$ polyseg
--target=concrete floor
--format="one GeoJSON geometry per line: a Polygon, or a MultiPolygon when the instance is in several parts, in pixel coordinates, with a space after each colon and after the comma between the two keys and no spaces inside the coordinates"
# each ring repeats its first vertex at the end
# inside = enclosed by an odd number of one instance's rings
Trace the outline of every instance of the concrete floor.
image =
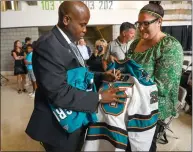
{"type": "MultiPolygon", "coordinates": [[[[44,151],[44,150],[39,143],[33,140],[25,134],[25,130],[33,109],[34,104],[33,99],[29,97],[27,93],[18,94],[16,90],[16,77],[7,77],[11,80],[1,87],[1,143],[1,151],[44,151]]],[[[172,122],[171,128],[179,139],[175,139],[171,137],[171,133],[167,134],[169,135],[168,139],[169,143],[165,145],[158,144],[158,151],[191,151],[192,149],[191,145],[192,141],[191,139],[192,133],[192,116],[189,115],[182,112],[179,117],[172,122]]],[[[29,92],[32,88],[28,88],[29,92]]]]}

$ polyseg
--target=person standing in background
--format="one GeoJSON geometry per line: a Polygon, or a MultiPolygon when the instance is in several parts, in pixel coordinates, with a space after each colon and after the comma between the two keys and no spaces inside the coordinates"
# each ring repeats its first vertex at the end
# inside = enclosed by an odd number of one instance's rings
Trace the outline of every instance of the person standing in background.
{"type": "Polygon", "coordinates": [[[125,59],[125,55],[129,49],[130,46],[133,41],[134,41],[136,28],[135,27],[134,25],[128,22],[123,22],[120,27],[120,35],[114,40],[109,43],[108,46],[107,50],[104,56],[103,62],[103,66],[104,70],[106,70],[108,62],[108,58],[109,59],[112,61],[114,61],[114,58],[116,58],[116,60],[123,60],[125,59]]]}
{"type": "MultiPolygon", "coordinates": [[[[32,39],[30,37],[26,37],[25,39],[25,43],[23,44],[22,49],[25,53],[26,55],[27,53],[27,52],[26,48],[28,44],[32,44],[32,39]]],[[[30,85],[31,84],[29,76],[27,76],[26,79],[26,84],[25,85],[26,87],[30,85]]]]}
{"type": "Polygon", "coordinates": [[[100,72],[104,72],[104,70],[102,64],[102,60],[107,48],[107,43],[105,39],[100,39],[96,41],[95,44],[95,49],[91,56],[87,61],[87,65],[88,65],[90,70],[93,71],[100,72]]]}
{"type": "MultiPolygon", "coordinates": [[[[87,61],[87,65],[88,65],[90,71],[100,72],[104,72],[103,66],[102,64],[102,60],[107,48],[107,43],[105,39],[100,39],[96,41],[95,44],[95,49],[91,56],[87,61]]],[[[101,83],[99,82],[94,83],[96,84],[96,86],[97,92],[99,90],[101,83]]]]}
{"type": "Polygon", "coordinates": [[[78,41],[78,45],[77,46],[82,56],[85,61],[89,59],[90,57],[89,53],[90,54],[89,50],[90,51],[86,45],[86,44],[83,37],[79,39],[81,40],[78,41]]]}
{"type": "Polygon", "coordinates": [[[26,88],[25,90],[26,77],[27,71],[24,61],[25,57],[25,53],[21,48],[22,46],[20,41],[18,40],[17,39],[14,43],[14,48],[11,52],[12,57],[13,55],[14,61],[14,75],[18,76],[17,77],[17,80],[18,94],[21,94],[23,92],[27,92],[26,88]]]}
{"type": "Polygon", "coordinates": [[[32,44],[32,39],[30,37],[26,37],[25,40],[25,42],[23,46],[22,45],[22,50],[26,52],[26,48],[28,44],[32,44]]]}
{"type": "Polygon", "coordinates": [[[85,45],[87,48],[89,57],[89,59],[92,53],[91,49],[90,48],[87,44],[87,41],[85,40],[84,39],[85,45]]]}
{"type": "Polygon", "coordinates": [[[26,47],[27,54],[25,59],[25,63],[27,67],[28,72],[28,76],[32,84],[33,90],[33,92],[29,94],[31,98],[32,97],[34,98],[35,96],[35,92],[37,88],[35,74],[34,76],[32,64],[32,59],[33,51],[32,44],[28,44],[26,47]]]}

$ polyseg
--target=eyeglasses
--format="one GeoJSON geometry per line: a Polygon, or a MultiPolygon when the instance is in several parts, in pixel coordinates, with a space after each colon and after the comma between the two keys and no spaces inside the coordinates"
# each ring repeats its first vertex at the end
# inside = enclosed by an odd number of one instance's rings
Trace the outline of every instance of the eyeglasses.
{"type": "Polygon", "coordinates": [[[135,26],[138,28],[139,28],[143,25],[144,28],[148,28],[150,24],[151,24],[158,20],[160,18],[157,18],[151,21],[137,22],[135,22],[135,26]]]}

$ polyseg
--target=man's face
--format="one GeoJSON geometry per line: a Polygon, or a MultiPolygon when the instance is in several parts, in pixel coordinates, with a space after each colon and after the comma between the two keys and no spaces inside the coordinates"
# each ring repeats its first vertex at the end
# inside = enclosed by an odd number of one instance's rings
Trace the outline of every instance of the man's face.
{"type": "Polygon", "coordinates": [[[134,40],[136,30],[132,28],[131,28],[126,31],[124,31],[125,35],[125,37],[127,40],[128,41],[132,40],[133,38],[134,40]]]}
{"type": "Polygon", "coordinates": [[[72,15],[70,16],[69,14],[68,19],[68,23],[66,24],[66,28],[71,35],[74,40],[77,41],[82,37],[84,37],[85,34],[87,30],[86,31],[86,27],[90,18],[90,14],[89,11],[85,10],[86,11],[82,11],[81,14],[72,15]]]}
{"type": "Polygon", "coordinates": [[[33,51],[33,48],[31,47],[27,47],[27,52],[29,53],[33,51]]]}
{"type": "Polygon", "coordinates": [[[31,44],[31,40],[27,41],[26,45],[27,44],[31,44]]]}
{"type": "Polygon", "coordinates": [[[80,39],[79,41],[79,45],[83,46],[84,44],[85,46],[85,42],[84,39],[80,39]]]}

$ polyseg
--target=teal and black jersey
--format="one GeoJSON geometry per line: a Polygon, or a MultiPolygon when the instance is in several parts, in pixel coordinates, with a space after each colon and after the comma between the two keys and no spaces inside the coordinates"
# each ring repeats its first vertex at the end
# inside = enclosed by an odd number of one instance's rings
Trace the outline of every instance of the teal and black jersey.
{"type": "MultiPolygon", "coordinates": [[[[53,113],[60,124],[67,132],[71,133],[78,129],[84,125],[86,125],[90,122],[96,122],[97,120],[96,114],[94,112],[93,114],[82,112],[77,112],[69,110],[56,107],[52,106],[54,105],[49,104],[50,107],[53,113]]],[[[88,69],[84,67],[79,67],[81,68],[77,68],[70,70],[67,71],[67,83],[73,87],[74,87],[81,90],[88,91],[96,91],[94,83],[94,74],[88,71],[88,69]]]]}
{"type": "Polygon", "coordinates": [[[148,74],[142,67],[132,60],[130,60],[120,63],[115,62],[109,65],[107,69],[119,69],[123,73],[122,80],[112,83],[104,82],[100,90],[105,90],[111,87],[117,87],[126,88],[126,92],[119,92],[119,94],[127,94],[128,98],[126,99],[120,99],[123,103],[99,104],[97,113],[97,117],[98,121],[94,123],[90,124],[88,129],[85,143],[83,147],[83,151],[126,151],[129,144],[132,151],[149,151],[155,131],[156,125],[158,118],[158,107],[157,92],[157,88],[154,82],[150,79],[148,74]]]}

